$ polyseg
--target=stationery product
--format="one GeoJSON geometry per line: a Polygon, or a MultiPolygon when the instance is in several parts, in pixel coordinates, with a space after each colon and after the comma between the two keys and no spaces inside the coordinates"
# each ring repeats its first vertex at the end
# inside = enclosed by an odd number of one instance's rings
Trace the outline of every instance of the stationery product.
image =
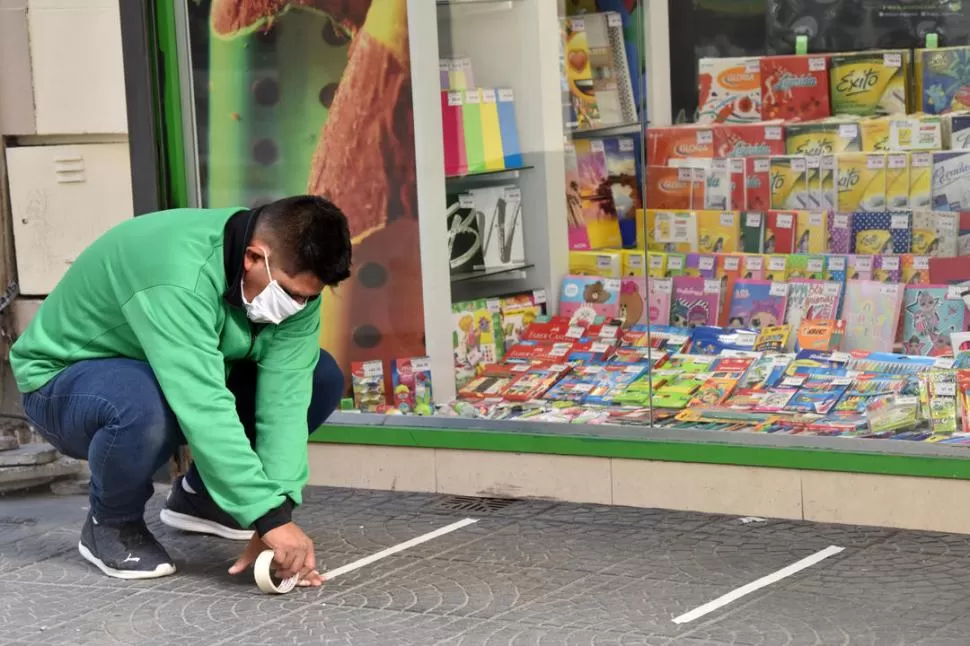
{"type": "Polygon", "coordinates": [[[619,299],[620,281],[616,279],[584,276],[566,276],[563,281],[559,305],[561,315],[592,323],[598,315],[615,319],[619,313],[619,299]]]}
{"type": "Polygon", "coordinates": [[[970,150],[970,111],[965,113],[949,115],[946,121],[949,140],[949,148],[953,150],[970,150]]]}
{"type": "Polygon", "coordinates": [[[959,229],[960,213],[917,211],[913,213],[912,253],[916,254],[940,257],[956,257],[959,253],[959,229]]]}
{"type": "Polygon", "coordinates": [[[692,206],[692,171],[688,168],[678,168],[662,166],[648,166],[646,170],[646,198],[645,205],[646,209],[675,210],[689,210],[692,206]]]}
{"type": "Polygon", "coordinates": [[[671,302],[673,293],[673,279],[669,278],[651,278],[648,279],[647,302],[647,314],[648,322],[652,325],[670,325],[671,302]]]}
{"type": "MultiPolygon", "coordinates": [[[[582,250],[587,249],[597,249],[621,246],[620,231],[609,185],[606,153],[603,141],[595,139],[582,139],[575,142],[576,158],[578,177],[578,191],[581,208],[579,212],[581,218],[579,222],[570,222],[570,249],[582,250]]],[[[575,215],[571,204],[569,209],[570,215],[575,215]]],[[[567,192],[567,201],[571,197],[567,192]]]]}
{"type": "Polygon", "coordinates": [[[944,258],[930,257],[929,262],[929,268],[930,282],[936,284],[953,284],[966,282],[970,281],[970,258],[963,257],[951,258],[944,258]]]}
{"type": "Polygon", "coordinates": [[[583,20],[589,53],[589,61],[592,77],[592,88],[599,113],[599,125],[606,126],[632,123],[637,120],[637,107],[635,103],[624,41],[622,19],[618,13],[610,12],[584,14],[581,18],[573,18],[572,22],[575,27],[577,20],[583,20]]]}
{"type": "Polygon", "coordinates": [[[892,117],[868,117],[860,121],[860,125],[862,138],[862,151],[871,153],[880,152],[885,152],[890,149],[889,141],[892,117]]]}
{"type": "Polygon", "coordinates": [[[932,152],[932,209],[938,211],[970,211],[970,151],[932,152]]]}
{"type": "Polygon", "coordinates": [[[647,271],[647,276],[655,278],[662,278],[667,276],[667,254],[663,252],[646,251],[647,271]]]}
{"type": "Polygon", "coordinates": [[[625,277],[621,279],[619,299],[619,311],[618,318],[622,320],[624,329],[633,325],[647,322],[647,280],[645,276],[637,277],[625,277]]]}
{"type": "Polygon", "coordinates": [[[352,362],[351,366],[352,386],[355,408],[365,412],[376,412],[387,405],[384,376],[383,362],[379,360],[360,362],[352,362]]]}
{"type": "Polygon", "coordinates": [[[622,268],[622,253],[613,251],[605,250],[601,251],[569,251],[569,272],[574,275],[591,276],[597,276],[609,278],[619,278],[623,275],[622,268]]]}
{"type": "Polygon", "coordinates": [[[621,256],[621,263],[622,275],[627,277],[634,276],[647,276],[646,261],[644,252],[638,249],[626,249],[620,252],[621,256]]]}
{"type": "Polygon", "coordinates": [[[455,360],[456,376],[460,386],[484,370],[484,366],[500,362],[504,352],[504,344],[502,338],[501,307],[498,299],[481,299],[472,301],[454,303],[452,307],[453,315],[453,344],[455,360]]]}
{"type": "Polygon", "coordinates": [[[715,278],[716,274],[717,257],[713,254],[692,253],[686,254],[686,263],[684,275],[701,277],[709,279],[715,278]]]}
{"type": "Polygon", "coordinates": [[[486,170],[485,151],[485,145],[482,127],[482,119],[481,108],[482,94],[480,89],[468,89],[463,92],[463,100],[461,105],[462,123],[465,145],[467,168],[467,173],[479,173],[486,170]]]}
{"type": "Polygon", "coordinates": [[[599,109],[595,96],[591,54],[586,32],[585,21],[582,17],[564,18],[561,23],[563,48],[561,65],[564,73],[564,85],[565,121],[568,128],[583,130],[602,125],[599,109]]]}
{"type": "Polygon", "coordinates": [[[784,253],[793,253],[795,249],[796,222],[798,217],[798,213],[789,211],[769,211],[765,218],[764,241],[763,249],[765,254],[784,253]]]}
{"type": "Polygon", "coordinates": [[[742,270],[742,277],[750,279],[765,279],[765,257],[762,255],[746,255],[743,257],[742,270]]]}
{"type": "Polygon", "coordinates": [[[836,156],[836,180],[837,188],[836,211],[841,212],[866,211],[880,211],[886,209],[886,159],[883,153],[843,153],[836,156]]]}
{"type": "Polygon", "coordinates": [[[713,129],[714,158],[726,159],[754,157],[763,157],[785,154],[785,147],[784,138],[785,126],[778,122],[771,123],[736,123],[720,124],[713,129]]]}
{"type": "Polygon", "coordinates": [[[699,243],[698,237],[697,214],[689,211],[651,211],[647,210],[646,217],[648,238],[654,243],[662,246],[664,250],[682,253],[697,250],[699,243]]]}
{"type": "Polygon", "coordinates": [[[901,282],[901,256],[889,255],[877,255],[873,257],[873,274],[872,279],[879,282],[890,283],[897,283],[901,282]]]}
{"type": "Polygon", "coordinates": [[[787,257],[787,279],[793,279],[794,278],[823,280],[826,276],[826,257],[822,255],[792,254],[787,257]]]}
{"type": "Polygon", "coordinates": [[[970,47],[951,47],[942,49],[927,49],[921,51],[922,71],[922,100],[924,110],[932,115],[970,109],[970,47]]]}
{"type": "MultiPolygon", "coordinates": [[[[502,329],[503,344],[506,350],[520,341],[524,330],[531,326],[544,311],[544,307],[535,293],[528,293],[504,297],[500,299],[500,318],[502,329]]],[[[541,298],[544,302],[544,293],[541,298]]]]}
{"type": "Polygon", "coordinates": [[[912,254],[904,254],[901,258],[901,281],[906,284],[929,284],[929,257],[912,254]]]}
{"type": "Polygon", "coordinates": [[[828,252],[838,254],[849,254],[852,250],[853,237],[852,232],[852,213],[845,213],[829,212],[827,218],[828,227],[827,236],[827,248],[828,252]]]}
{"type": "Polygon", "coordinates": [[[681,276],[673,278],[673,294],[670,319],[670,324],[677,327],[695,327],[705,325],[716,325],[718,318],[721,299],[721,281],[705,279],[700,277],[681,276]]]}
{"type": "Polygon", "coordinates": [[[392,362],[393,402],[395,407],[403,412],[415,412],[422,415],[430,415],[433,411],[432,387],[430,362],[427,357],[398,359],[392,362]]]}
{"type": "Polygon", "coordinates": [[[905,287],[903,311],[903,353],[908,354],[926,356],[953,356],[951,344],[951,333],[964,331],[969,323],[968,310],[959,294],[954,292],[944,285],[911,285],[905,287]]]}
{"type": "Polygon", "coordinates": [[[770,159],[765,157],[750,157],[745,159],[745,199],[744,208],[749,211],[762,212],[771,208],[771,168],[770,159]]]}
{"type": "Polygon", "coordinates": [[[854,243],[853,252],[860,254],[902,254],[911,252],[912,242],[911,214],[907,212],[856,212],[853,216],[853,239],[854,243]]]}
{"type": "Polygon", "coordinates": [[[828,59],[823,56],[768,56],[760,59],[760,68],[762,103],[762,115],[765,120],[777,119],[809,121],[830,116],[831,112],[829,94],[828,59]]]}
{"type": "Polygon", "coordinates": [[[830,352],[840,349],[844,337],[846,324],[844,320],[822,319],[810,319],[805,317],[799,326],[795,344],[795,351],[809,350],[830,352]]]}
{"type": "Polygon", "coordinates": [[[801,254],[815,254],[828,252],[827,239],[828,235],[827,228],[827,213],[819,211],[801,211],[796,213],[796,223],[794,252],[801,254]]]}
{"type": "Polygon", "coordinates": [[[471,272],[484,263],[484,259],[482,247],[482,234],[474,194],[470,193],[457,193],[447,195],[446,221],[448,226],[449,262],[450,271],[453,275],[471,272]]]}
{"type": "Polygon", "coordinates": [[[896,115],[890,119],[889,149],[901,151],[930,151],[944,148],[944,124],[942,118],[919,114],[910,116],[896,115]]]}
{"type": "Polygon", "coordinates": [[[802,156],[776,156],[770,158],[770,204],[772,209],[785,210],[793,210],[804,209],[808,207],[808,192],[806,159],[802,156]]]}
{"type": "Polygon", "coordinates": [[[703,253],[733,253],[740,250],[740,228],[741,214],[736,211],[698,211],[696,215],[698,232],[698,250],[703,253]]]}
{"type": "Polygon", "coordinates": [[[648,166],[666,166],[671,165],[671,160],[698,159],[714,159],[714,142],[713,129],[707,126],[684,125],[652,128],[646,129],[646,157],[648,166]]]}
{"type": "Polygon", "coordinates": [[[846,351],[861,350],[880,352],[892,352],[893,344],[896,334],[903,297],[903,287],[897,284],[885,284],[873,281],[849,280],[846,286],[843,316],[846,322],[846,334],[843,346],[846,351]]]}
{"type": "Polygon", "coordinates": [[[810,123],[791,123],[786,128],[786,152],[790,155],[818,156],[851,152],[858,152],[862,150],[861,128],[857,122],[834,118],[810,123]]]}
{"type": "Polygon", "coordinates": [[[848,263],[849,256],[845,255],[828,255],[826,258],[826,280],[844,283],[847,275],[848,263]]]}
{"type": "Polygon", "coordinates": [[[761,91],[760,64],[758,58],[703,58],[698,61],[699,101],[698,123],[733,123],[756,122],[761,120],[761,91]]]}
{"type": "Polygon", "coordinates": [[[836,54],[831,57],[830,82],[832,97],[832,111],[836,116],[842,114],[865,116],[877,114],[905,114],[907,110],[909,84],[908,71],[911,53],[907,50],[885,50],[836,54]]]}
{"type": "Polygon", "coordinates": [[[934,198],[933,189],[934,185],[933,160],[933,154],[920,152],[910,154],[910,189],[909,198],[910,208],[916,210],[933,210],[934,206],[934,198]]]}
{"type": "Polygon", "coordinates": [[[461,58],[447,59],[439,61],[439,70],[443,71],[442,82],[442,89],[449,90],[464,90],[476,87],[474,77],[472,60],[466,56],[461,58]]]}
{"type": "Polygon", "coordinates": [[[757,330],[767,327],[784,323],[788,294],[788,284],[769,281],[759,281],[742,279],[735,282],[731,296],[728,318],[728,326],[757,330]]]}
{"type": "Polygon", "coordinates": [[[637,210],[643,208],[639,182],[637,175],[637,162],[634,139],[625,137],[614,137],[602,139],[606,155],[607,173],[607,188],[609,193],[605,202],[608,208],[617,219],[620,230],[622,247],[631,247],[636,245],[636,225],[635,218],[637,210]]]}
{"type": "Polygon", "coordinates": [[[807,169],[806,174],[808,190],[807,195],[807,208],[814,210],[823,209],[822,205],[826,200],[823,195],[821,183],[821,156],[806,156],[806,165],[807,169]]]}
{"type": "Polygon", "coordinates": [[[510,185],[475,189],[471,191],[475,204],[475,211],[479,231],[481,235],[483,260],[480,268],[500,268],[523,264],[525,260],[521,191],[518,187],[510,185]]]}
{"type": "Polygon", "coordinates": [[[481,99],[480,110],[484,157],[486,170],[493,171],[505,169],[505,157],[502,145],[502,137],[498,111],[497,94],[493,88],[483,88],[481,92],[481,99]]]}
{"type": "Polygon", "coordinates": [[[508,88],[497,88],[497,107],[505,168],[518,168],[524,165],[518,131],[516,113],[514,91],[508,88]]]}
{"type": "Polygon", "coordinates": [[[820,166],[819,177],[819,208],[831,212],[837,208],[837,197],[838,193],[836,181],[836,161],[834,155],[823,155],[819,157],[820,166]]]}
{"type": "Polygon", "coordinates": [[[458,176],[463,175],[468,171],[465,143],[463,119],[462,113],[463,93],[459,91],[441,91],[441,100],[443,136],[445,167],[445,176],[458,176]]]}
{"type": "Polygon", "coordinates": [[[748,253],[760,253],[763,251],[764,229],[765,218],[763,212],[743,212],[741,216],[741,251],[748,253]]]}
{"type": "Polygon", "coordinates": [[[874,257],[871,255],[865,255],[855,254],[848,257],[847,269],[845,279],[848,280],[872,280],[874,267],[874,257]]]}
{"type": "Polygon", "coordinates": [[[731,199],[732,194],[728,164],[728,159],[715,159],[710,161],[710,167],[705,169],[706,174],[704,208],[710,210],[727,210],[732,208],[731,199]]]}

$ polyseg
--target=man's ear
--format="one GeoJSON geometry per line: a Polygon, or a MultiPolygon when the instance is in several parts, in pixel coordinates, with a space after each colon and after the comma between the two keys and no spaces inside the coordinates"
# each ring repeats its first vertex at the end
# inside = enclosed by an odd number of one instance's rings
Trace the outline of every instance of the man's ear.
{"type": "Polygon", "coordinates": [[[243,263],[243,269],[247,272],[251,270],[256,263],[262,258],[262,254],[254,247],[250,246],[245,249],[243,263]]]}

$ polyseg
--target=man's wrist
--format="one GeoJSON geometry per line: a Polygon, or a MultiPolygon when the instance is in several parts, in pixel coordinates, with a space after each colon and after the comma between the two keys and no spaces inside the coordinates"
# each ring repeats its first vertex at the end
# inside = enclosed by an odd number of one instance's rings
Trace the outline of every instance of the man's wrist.
{"type": "Polygon", "coordinates": [[[254,527],[258,535],[261,537],[276,528],[292,522],[292,514],[295,504],[288,496],[281,505],[263,515],[254,522],[254,527]]]}

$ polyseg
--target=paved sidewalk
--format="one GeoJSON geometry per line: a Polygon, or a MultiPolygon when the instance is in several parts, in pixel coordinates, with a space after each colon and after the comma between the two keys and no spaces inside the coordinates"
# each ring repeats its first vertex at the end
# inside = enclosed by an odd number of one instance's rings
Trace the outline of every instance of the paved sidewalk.
{"type": "Polygon", "coordinates": [[[354,571],[315,591],[301,590],[279,598],[259,594],[250,576],[234,579],[225,572],[242,545],[214,538],[180,535],[156,521],[161,495],[153,500],[150,524],[178,562],[178,575],[149,582],[123,582],[105,577],[78,557],[76,546],[86,499],[33,496],[0,498],[0,646],[36,644],[171,646],[178,644],[388,646],[539,646],[728,645],[789,646],[872,645],[966,646],[970,641],[970,537],[777,521],[743,523],[740,519],[688,513],[522,501],[492,509],[460,509],[468,502],[440,496],[313,488],[297,520],[317,542],[319,556],[330,570],[470,516],[479,522],[354,571]],[[846,551],[691,622],[677,625],[671,619],[834,544],[846,551]]]}

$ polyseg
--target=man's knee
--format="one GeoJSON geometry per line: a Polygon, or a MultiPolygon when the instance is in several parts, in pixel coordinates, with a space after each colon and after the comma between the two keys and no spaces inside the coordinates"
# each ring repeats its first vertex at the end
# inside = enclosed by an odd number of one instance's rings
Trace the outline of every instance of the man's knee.
{"type": "Polygon", "coordinates": [[[131,362],[131,364],[121,367],[116,374],[119,386],[117,396],[113,401],[116,418],[113,422],[126,432],[135,437],[142,452],[147,453],[172,452],[175,447],[184,442],[176,417],[168,404],[153,372],[147,365],[141,362],[131,362]]]}

